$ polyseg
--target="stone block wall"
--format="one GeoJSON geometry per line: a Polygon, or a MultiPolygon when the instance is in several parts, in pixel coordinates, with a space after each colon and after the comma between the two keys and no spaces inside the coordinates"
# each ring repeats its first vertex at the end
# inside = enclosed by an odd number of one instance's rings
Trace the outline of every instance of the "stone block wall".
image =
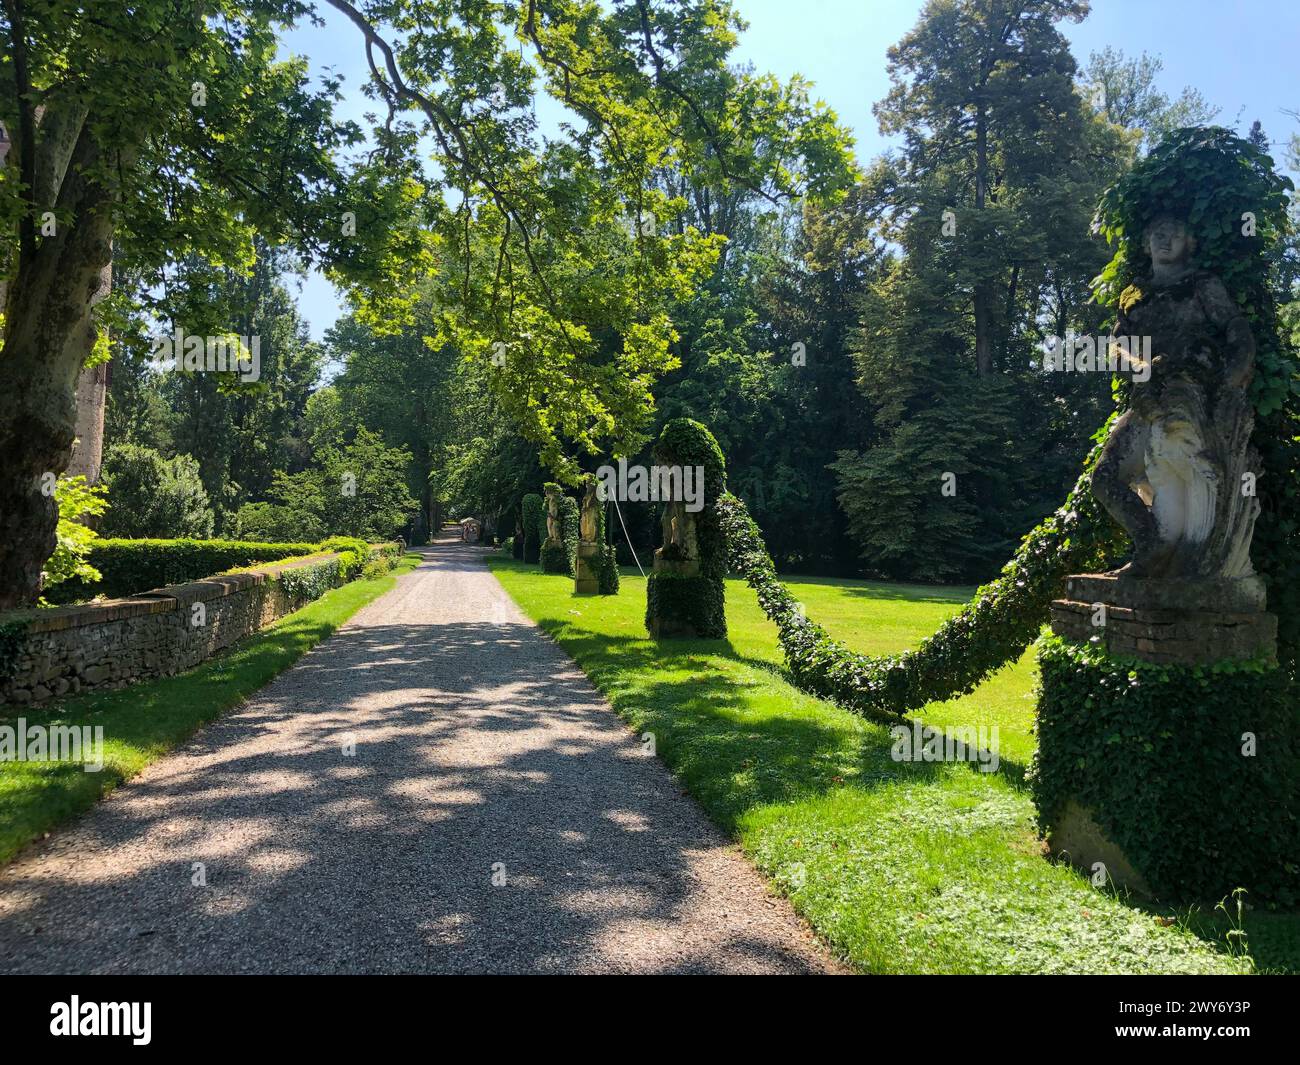
{"type": "Polygon", "coordinates": [[[313,596],[288,592],[279,578],[284,571],[312,567],[332,568],[335,574],[330,586],[338,584],[338,554],[327,555],[157,589],[128,598],[40,610],[0,614],[0,702],[19,704],[38,703],[59,695],[100,688],[119,688],[142,679],[173,674],[190,668],[277,619],[304,606],[313,596]]]}
{"type": "Polygon", "coordinates": [[[1080,642],[1098,641],[1110,654],[1133,656],[1154,664],[1195,665],[1210,661],[1263,659],[1275,662],[1277,616],[1267,613],[1237,613],[1159,609],[1141,609],[1106,605],[1103,625],[1094,624],[1098,604],[1069,600],[1056,600],[1051,603],[1051,626],[1056,635],[1080,642]]]}

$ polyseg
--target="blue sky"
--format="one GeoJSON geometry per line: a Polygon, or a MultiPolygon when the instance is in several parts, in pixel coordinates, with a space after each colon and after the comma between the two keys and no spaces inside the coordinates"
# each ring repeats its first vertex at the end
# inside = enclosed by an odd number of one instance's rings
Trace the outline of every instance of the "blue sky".
{"type": "MultiPolygon", "coordinates": [[[[1091,14],[1082,24],[1062,23],[1077,60],[1085,64],[1089,53],[1110,45],[1132,56],[1145,51],[1164,60],[1158,87],[1172,97],[1189,85],[1198,89],[1212,106],[1220,107],[1219,122],[1245,129],[1257,117],[1274,142],[1285,142],[1300,124],[1283,111],[1300,109],[1300,5],[1290,0],[1093,0],[1091,14]]],[[[749,23],[736,57],[783,77],[799,72],[814,82],[818,93],[857,134],[859,158],[868,159],[890,146],[879,134],[871,108],[890,87],[885,68],[886,50],[915,24],[924,0],[737,0],[737,7],[749,23]]],[[[345,77],[346,115],[359,119],[370,106],[358,90],[366,75],[360,36],[323,3],[328,25],[324,30],[304,26],[288,37],[287,48],[310,59],[314,67],[331,66],[345,77]]],[[[313,273],[298,299],[317,339],[342,312],[340,300],[329,283],[313,273]]]]}

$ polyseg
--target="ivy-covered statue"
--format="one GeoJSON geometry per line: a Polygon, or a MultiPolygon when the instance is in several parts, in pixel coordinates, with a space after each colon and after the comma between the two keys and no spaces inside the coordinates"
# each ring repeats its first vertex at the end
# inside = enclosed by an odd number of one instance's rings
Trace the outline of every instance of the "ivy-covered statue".
{"type": "Polygon", "coordinates": [[[1184,219],[1160,214],[1145,227],[1141,242],[1151,261],[1150,273],[1124,291],[1114,333],[1117,338],[1138,339],[1152,357],[1133,377],[1129,406],[1113,426],[1091,479],[1094,495],[1132,538],[1133,558],[1118,574],[1128,578],[1253,579],[1250,548],[1253,529],[1260,507],[1254,488],[1260,461],[1250,445],[1255,418],[1249,392],[1257,349],[1249,323],[1219,277],[1196,266],[1196,242],[1184,219]]]}
{"type": "Polygon", "coordinates": [[[655,551],[653,569],[647,581],[646,629],[655,637],[722,638],[726,636],[724,576],[726,572],[726,540],[720,527],[719,502],[726,489],[725,461],[717,441],[706,427],[692,419],[680,418],[666,423],[653,449],[652,481],[658,488],[663,511],[661,522],[662,546],[655,551]]]}
{"type": "Polygon", "coordinates": [[[564,494],[560,484],[548,481],[544,486],[544,511],[546,535],[539,552],[539,556],[543,572],[561,574],[571,577],[575,575],[579,523],[578,506],[575,500],[564,494]]]}

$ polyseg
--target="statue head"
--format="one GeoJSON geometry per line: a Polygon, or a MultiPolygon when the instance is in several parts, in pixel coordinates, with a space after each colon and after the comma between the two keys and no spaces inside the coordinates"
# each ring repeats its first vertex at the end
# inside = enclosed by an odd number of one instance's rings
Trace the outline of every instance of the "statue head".
{"type": "Polygon", "coordinates": [[[1168,267],[1187,263],[1196,251],[1196,240],[1184,220],[1168,215],[1162,215],[1152,220],[1143,232],[1143,247],[1151,259],[1153,268],[1168,267]]]}

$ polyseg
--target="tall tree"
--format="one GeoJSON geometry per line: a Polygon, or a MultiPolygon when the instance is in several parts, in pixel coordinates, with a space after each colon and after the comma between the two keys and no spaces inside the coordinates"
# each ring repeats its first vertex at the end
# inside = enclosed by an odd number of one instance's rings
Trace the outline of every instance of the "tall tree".
{"type": "Polygon", "coordinates": [[[1064,469],[1073,467],[1110,391],[1103,375],[1062,382],[1035,366],[1043,336],[1097,328],[1099,318],[1086,285],[1106,261],[1105,250],[1089,231],[1092,208],[1101,189],[1134,152],[1118,128],[1096,117],[1076,90],[1074,61],[1056,23],[1086,16],[1088,4],[1038,0],[932,0],[915,28],[889,53],[893,88],[876,110],[883,131],[904,135],[902,152],[880,164],[877,182],[885,198],[883,234],[900,255],[865,298],[856,351],[860,387],[873,408],[874,437],[863,451],[843,451],[836,463],[842,504],[869,568],[891,575],[947,579],[984,577],[1016,539],[1057,501],[1064,469]]]}
{"type": "Polygon", "coordinates": [[[1144,52],[1132,59],[1116,48],[1108,46],[1101,51],[1092,53],[1080,79],[1085,93],[1094,107],[1106,121],[1132,131],[1143,150],[1153,147],[1164,134],[1181,127],[1209,123],[1220,110],[1210,106],[1198,90],[1186,86],[1177,98],[1171,99],[1156,87],[1156,81],[1163,68],[1163,61],[1144,52]]]}
{"type": "Polygon", "coordinates": [[[69,5],[38,0],[4,0],[5,21],[0,26],[0,122],[14,136],[0,185],[0,232],[4,232],[5,318],[0,370],[0,608],[32,601],[38,592],[42,563],[54,547],[57,504],[37,487],[44,473],[59,473],[68,466],[75,428],[75,384],[97,341],[95,295],[111,257],[127,270],[176,260],[198,247],[213,261],[246,262],[254,230],[274,244],[293,232],[330,262],[375,276],[401,232],[384,222],[386,203],[407,185],[403,168],[367,172],[365,182],[339,165],[338,153],[360,133],[330,117],[337,84],[309,89],[303,63],[277,61],[275,28],[308,11],[293,0],[194,3],[182,14],[167,0],[69,5]],[[367,202],[376,225],[342,250],[332,239],[347,203],[367,202]]]}

